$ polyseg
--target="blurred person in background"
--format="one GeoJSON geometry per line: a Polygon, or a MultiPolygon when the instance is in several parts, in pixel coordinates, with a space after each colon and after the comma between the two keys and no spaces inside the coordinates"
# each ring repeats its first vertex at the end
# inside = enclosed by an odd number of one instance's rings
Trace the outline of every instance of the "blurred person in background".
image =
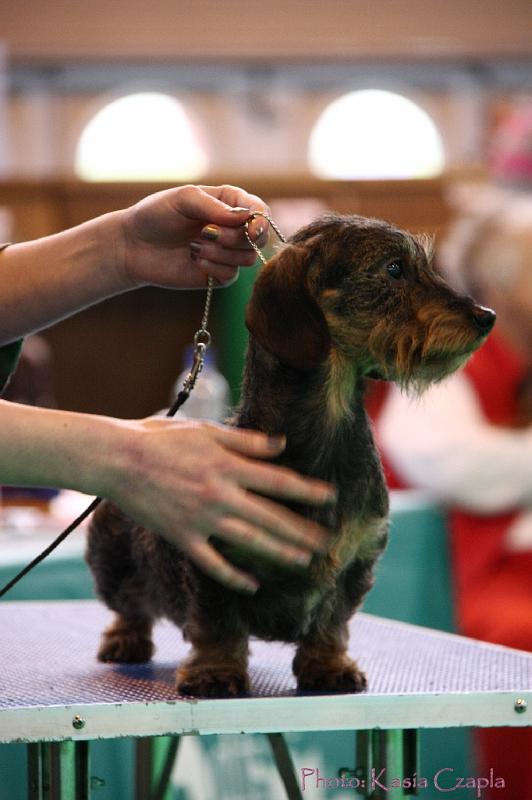
{"type": "MultiPolygon", "coordinates": [[[[506,187],[494,186],[462,196],[462,214],[439,249],[439,263],[452,284],[498,312],[496,327],[482,348],[471,358],[465,369],[417,399],[410,399],[394,388],[390,391],[377,422],[377,432],[384,457],[390,468],[392,485],[424,488],[448,506],[457,621],[460,632],[471,637],[532,652],[532,106],[513,114],[494,137],[491,158],[493,176],[506,187]]],[[[532,731],[528,728],[479,729],[477,737],[480,774],[489,775],[490,768],[506,781],[505,800],[532,800],[532,731]]],[[[500,790],[491,790],[490,798],[499,797],[500,790]]]]}

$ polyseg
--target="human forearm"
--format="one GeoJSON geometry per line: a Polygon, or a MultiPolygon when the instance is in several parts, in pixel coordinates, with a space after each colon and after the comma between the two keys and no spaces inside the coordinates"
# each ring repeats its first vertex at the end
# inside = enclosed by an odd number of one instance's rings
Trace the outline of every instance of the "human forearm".
{"type": "MultiPolygon", "coordinates": [[[[232,186],[210,187],[184,186],[151,195],[130,208],[104,215],[67,231],[27,243],[15,244],[0,253],[0,345],[13,341],[24,334],[38,330],[105,298],[143,285],[157,285],[173,289],[204,288],[210,276],[217,285],[226,285],[236,278],[239,266],[252,266],[257,256],[244,235],[244,225],[252,212],[267,212],[267,206],[257,197],[232,186]]],[[[260,216],[249,223],[248,234],[260,247],[265,244],[268,234],[264,218],[260,216]]]]}
{"type": "Polygon", "coordinates": [[[74,489],[90,494],[104,493],[116,480],[122,466],[119,462],[128,448],[127,423],[106,417],[69,412],[34,408],[29,406],[0,401],[0,483],[10,485],[45,486],[74,489]]]}
{"type": "Polygon", "coordinates": [[[23,335],[40,329],[104,298],[124,291],[130,287],[119,267],[119,256],[121,212],[113,212],[63,232],[33,241],[12,245],[0,253],[0,285],[2,308],[0,319],[0,344],[6,343],[23,335]]]}
{"type": "Polygon", "coordinates": [[[284,445],[280,440],[270,440],[265,434],[228,428],[207,423],[187,423],[158,418],[143,420],[119,420],[91,415],[34,408],[0,401],[0,484],[36,485],[75,489],[110,499],[138,523],[161,533],[216,579],[236,588],[256,589],[256,581],[228,563],[207,541],[212,534],[283,562],[307,564],[312,551],[325,546],[324,532],[313,522],[299,517],[287,508],[266,499],[267,495],[290,501],[320,505],[333,499],[334,492],[329,485],[259,461],[278,455],[284,445]]]}

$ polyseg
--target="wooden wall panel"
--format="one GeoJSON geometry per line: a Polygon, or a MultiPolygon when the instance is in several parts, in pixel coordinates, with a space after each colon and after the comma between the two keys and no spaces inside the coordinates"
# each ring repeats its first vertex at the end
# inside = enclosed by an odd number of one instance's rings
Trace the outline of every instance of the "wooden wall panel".
{"type": "Polygon", "coordinates": [[[156,0],[148,4],[140,0],[93,0],[89,3],[75,3],[68,0],[28,0],[12,3],[2,0],[4,10],[1,35],[7,42],[13,57],[17,59],[40,58],[168,58],[172,59],[211,58],[245,59],[298,58],[445,57],[531,53],[532,8],[528,0],[396,0],[286,0],[270,0],[267,4],[254,0],[180,0],[156,0]]]}

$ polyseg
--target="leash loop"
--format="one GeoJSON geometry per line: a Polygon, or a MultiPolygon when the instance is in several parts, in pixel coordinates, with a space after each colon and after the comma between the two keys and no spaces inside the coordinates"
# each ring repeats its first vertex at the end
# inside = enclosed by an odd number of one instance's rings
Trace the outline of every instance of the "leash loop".
{"type": "Polygon", "coordinates": [[[205,329],[200,329],[195,333],[194,338],[194,343],[195,347],[202,347],[207,350],[211,342],[211,335],[209,331],[205,329]]]}
{"type": "Polygon", "coordinates": [[[249,244],[254,250],[263,264],[266,264],[267,260],[258,246],[251,238],[249,234],[249,224],[259,216],[265,219],[277,235],[281,242],[286,243],[286,239],[276,224],[266,212],[256,211],[258,212],[253,212],[244,224],[244,233],[249,244]]]}
{"type": "MultiPolygon", "coordinates": [[[[194,387],[197,379],[203,368],[205,359],[206,352],[211,342],[211,335],[207,328],[208,318],[211,302],[214,284],[213,277],[208,278],[207,294],[200,328],[194,335],[194,340],[193,362],[190,370],[184,381],[182,390],[179,394],[178,399],[184,394],[186,399],[194,387]]],[[[177,410],[175,402],[166,416],[173,416],[177,410]]],[[[180,405],[185,401],[182,399],[180,405]]]]}
{"type": "Polygon", "coordinates": [[[183,390],[189,394],[194,387],[197,379],[203,368],[207,346],[203,343],[197,343],[195,347],[193,355],[193,362],[190,370],[183,384],[183,390]]]}

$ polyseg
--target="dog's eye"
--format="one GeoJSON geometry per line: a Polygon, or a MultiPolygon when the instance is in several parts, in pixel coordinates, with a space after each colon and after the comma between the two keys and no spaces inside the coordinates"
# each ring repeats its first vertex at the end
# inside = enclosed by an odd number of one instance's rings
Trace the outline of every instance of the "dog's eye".
{"type": "Polygon", "coordinates": [[[403,265],[401,261],[397,260],[387,265],[387,270],[390,276],[395,279],[400,279],[403,275],[403,265]]]}

